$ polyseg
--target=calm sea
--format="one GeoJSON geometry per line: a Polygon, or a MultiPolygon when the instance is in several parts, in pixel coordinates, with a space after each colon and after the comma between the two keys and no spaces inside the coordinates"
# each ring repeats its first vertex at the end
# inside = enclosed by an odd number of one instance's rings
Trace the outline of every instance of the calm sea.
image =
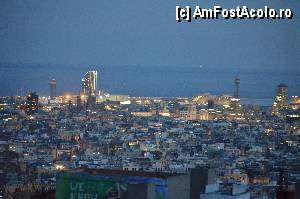
{"type": "Polygon", "coordinates": [[[49,87],[48,82],[52,77],[57,80],[57,88],[58,94],[69,93],[79,93],[81,84],[81,79],[85,72],[91,69],[98,69],[98,88],[116,94],[127,94],[131,96],[162,96],[166,97],[177,96],[192,96],[201,93],[208,92],[214,94],[232,94],[234,87],[233,80],[237,76],[241,78],[240,91],[241,97],[256,103],[269,104],[274,98],[276,87],[279,83],[284,83],[288,85],[290,95],[300,95],[300,70],[249,69],[244,69],[238,68],[234,69],[195,67],[175,66],[177,67],[165,66],[102,66],[91,66],[91,67],[75,65],[56,65],[4,64],[0,64],[0,72],[1,76],[0,80],[1,86],[0,95],[7,95],[24,94],[30,91],[35,91],[42,95],[49,95],[49,87]]]}

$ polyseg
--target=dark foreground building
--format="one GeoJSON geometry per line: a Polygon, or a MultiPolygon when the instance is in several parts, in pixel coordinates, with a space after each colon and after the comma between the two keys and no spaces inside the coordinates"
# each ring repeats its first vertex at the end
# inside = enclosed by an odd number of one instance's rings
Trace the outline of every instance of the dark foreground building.
{"type": "Polygon", "coordinates": [[[67,171],[59,173],[57,177],[56,194],[56,199],[101,199],[116,198],[123,199],[134,199],[138,198],[145,199],[180,199],[199,198],[201,192],[202,194],[205,186],[208,182],[207,177],[207,169],[201,169],[193,170],[185,174],[152,172],[131,171],[117,170],[95,169],[79,169],[72,171],[67,171]],[[194,177],[190,177],[192,173],[194,177]]]}
{"type": "Polygon", "coordinates": [[[82,198],[95,199],[101,198],[106,199],[111,198],[132,199],[136,198],[151,199],[160,199],[167,198],[172,199],[185,198],[189,198],[189,185],[190,183],[188,175],[168,173],[158,173],[142,172],[118,170],[109,170],[99,169],[95,170],[85,169],[81,169],[73,171],[63,172],[58,175],[57,179],[56,198],[63,199],[70,199],[68,198],[77,199],[82,198]]]}

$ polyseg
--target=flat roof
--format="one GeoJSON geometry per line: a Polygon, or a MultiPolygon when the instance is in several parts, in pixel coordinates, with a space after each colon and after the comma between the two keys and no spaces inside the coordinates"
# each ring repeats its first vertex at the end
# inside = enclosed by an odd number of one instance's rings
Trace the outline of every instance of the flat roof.
{"type": "Polygon", "coordinates": [[[182,173],[176,173],[158,172],[154,172],[136,171],[132,171],[112,169],[96,169],[78,168],[80,169],[70,170],[66,171],[66,173],[85,173],[93,175],[98,175],[117,176],[138,176],[143,177],[162,178],[168,178],[182,175],[186,175],[182,173]]]}

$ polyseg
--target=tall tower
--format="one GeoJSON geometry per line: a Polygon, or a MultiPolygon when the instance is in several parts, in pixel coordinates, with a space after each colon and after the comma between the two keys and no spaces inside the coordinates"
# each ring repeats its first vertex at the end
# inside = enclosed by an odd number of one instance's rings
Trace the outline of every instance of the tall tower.
{"type": "Polygon", "coordinates": [[[240,97],[240,92],[239,88],[240,84],[240,78],[238,77],[236,77],[234,82],[235,84],[234,94],[234,98],[239,99],[240,97]]]}
{"type": "Polygon", "coordinates": [[[239,112],[240,110],[240,94],[239,90],[240,82],[240,78],[238,77],[236,77],[234,81],[234,91],[233,98],[231,98],[231,102],[230,103],[231,109],[235,112],[239,112]]]}
{"type": "Polygon", "coordinates": [[[96,70],[92,70],[87,72],[82,79],[82,92],[83,94],[88,96],[92,96],[96,94],[97,86],[97,72],[96,70]]]}
{"type": "Polygon", "coordinates": [[[288,86],[284,84],[279,84],[277,87],[276,92],[276,96],[275,101],[273,105],[273,114],[278,114],[278,112],[288,108],[288,86]]]}
{"type": "Polygon", "coordinates": [[[276,93],[277,93],[276,97],[276,101],[279,109],[283,109],[287,108],[288,104],[288,86],[284,84],[279,84],[281,85],[278,85],[276,93]]]}
{"type": "Polygon", "coordinates": [[[244,114],[243,114],[241,110],[240,97],[240,78],[238,77],[236,77],[234,81],[234,91],[233,96],[230,100],[230,110],[231,108],[229,115],[229,119],[233,120],[237,120],[242,121],[240,120],[245,120],[244,114]]]}
{"type": "Polygon", "coordinates": [[[54,98],[55,96],[56,98],[56,89],[57,81],[55,79],[51,79],[49,82],[50,90],[50,99],[53,100],[54,98]]]}

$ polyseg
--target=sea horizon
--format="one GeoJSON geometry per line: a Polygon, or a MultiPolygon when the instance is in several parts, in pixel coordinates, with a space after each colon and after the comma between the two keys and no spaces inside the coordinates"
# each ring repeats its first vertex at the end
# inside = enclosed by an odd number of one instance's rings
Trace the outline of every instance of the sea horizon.
{"type": "Polygon", "coordinates": [[[0,92],[0,96],[24,95],[29,92],[36,92],[43,96],[49,96],[49,80],[53,78],[57,80],[57,94],[62,95],[68,93],[76,94],[80,93],[81,87],[81,79],[88,70],[98,70],[98,90],[103,90],[109,93],[114,94],[145,97],[191,97],[198,94],[209,93],[213,95],[233,94],[234,86],[234,78],[239,76],[241,80],[240,87],[240,94],[241,98],[255,102],[262,101],[269,102],[274,99],[277,85],[283,83],[287,85],[289,89],[289,96],[298,95],[298,88],[300,88],[300,70],[294,70],[268,69],[264,68],[252,70],[238,67],[234,70],[224,67],[188,66],[145,66],[129,65],[117,66],[105,64],[87,64],[83,65],[79,64],[66,64],[62,65],[44,64],[18,64],[0,63],[0,70],[2,77],[0,80],[1,85],[7,85],[0,92]]]}

